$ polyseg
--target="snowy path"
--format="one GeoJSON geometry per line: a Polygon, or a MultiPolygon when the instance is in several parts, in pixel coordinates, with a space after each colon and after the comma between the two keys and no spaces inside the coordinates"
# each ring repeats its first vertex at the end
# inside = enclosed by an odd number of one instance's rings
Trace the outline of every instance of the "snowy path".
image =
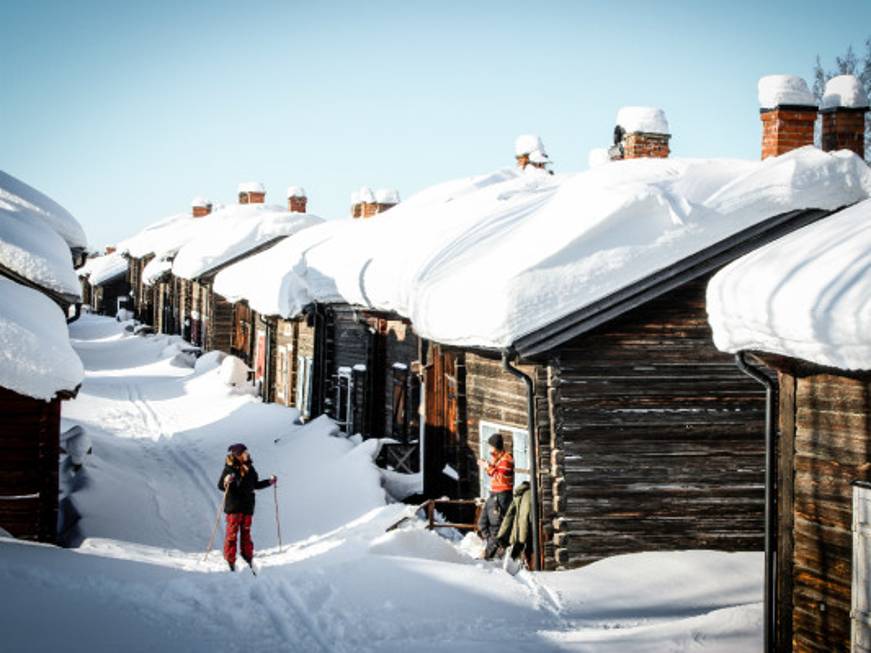
{"type": "Polygon", "coordinates": [[[85,315],[70,331],[88,373],[79,397],[64,408],[64,425],[83,424],[93,439],[94,453],[86,461],[84,481],[72,497],[82,516],[77,548],[67,550],[0,539],[0,583],[8,597],[0,621],[9,650],[126,651],[176,650],[217,652],[267,648],[284,651],[477,651],[492,645],[513,651],[745,653],[761,649],[761,555],[688,552],[645,554],[609,559],[574,572],[510,575],[470,557],[464,549],[416,526],[386,534],[384,529],[409,510],[405,505],[387,505],[369,442],[359,446],[333,436],[327,419],[299,428],[293,410],[261,403],[245,392],[228,388],[206,363],[195,372],[183,360],[177,338],[124,336],[115,322],[85,315]],[[254,525],[258,578],[246,570],[229,574],[218,550],[202,561],[220,497],[216,482],[228,442],[247,442],[261,474],[278,473],[284,550],[277,550],[271,491],[259,493],[254,525]]]}

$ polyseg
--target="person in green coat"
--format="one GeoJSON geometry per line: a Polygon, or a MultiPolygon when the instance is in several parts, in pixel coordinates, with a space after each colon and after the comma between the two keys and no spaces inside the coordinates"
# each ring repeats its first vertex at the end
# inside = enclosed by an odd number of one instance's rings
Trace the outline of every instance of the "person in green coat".
{"type": "Polygon", "coordinates": [[[514,489],[512,501],[504,518],[497,536],[497,539],[510,554],[511,558],[516,560],[523,553],[528,563],[532,544],[531,537],[532,532],[531,515],[531,494],[529,481],[525,481],[514,489]]]}

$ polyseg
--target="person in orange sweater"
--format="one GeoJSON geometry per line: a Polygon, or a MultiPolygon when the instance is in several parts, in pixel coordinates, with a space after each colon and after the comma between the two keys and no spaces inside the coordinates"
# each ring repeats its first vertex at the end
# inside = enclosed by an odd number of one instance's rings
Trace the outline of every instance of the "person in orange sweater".
{"type": "Polygon", "coordinates": [[[490,479],[490,494],[486,501],[479,518],[478,525],[481,536],[485,541],[484,558],[488,560],[493,558],[499,547],[497,536],[503,519],[511,503],[514,486],[514,463],[512,455],[504,449],[503,435],[496,433],[488,439],[490,450],[490,461],[478,460],[479,466],[485,470],[490,479]]]}

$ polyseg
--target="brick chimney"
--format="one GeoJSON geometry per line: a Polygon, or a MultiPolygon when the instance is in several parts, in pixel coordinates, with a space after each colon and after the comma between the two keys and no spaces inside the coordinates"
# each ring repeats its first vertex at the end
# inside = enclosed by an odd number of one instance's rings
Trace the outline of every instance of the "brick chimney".
{"type": "Polygon", "coordinates": [[[297,186],[290,186],[287,191],[288,199],[288,209],[290,212],[305,213],[307,206],[307,198],[304,188],[297,186]]]}
{"type": "Polygon", "coordinates": [[[400,202],[399,193],[396,189],[380,189],[375,192],[376,213],[381,213],[391,208],[400,202]]]}
{"type": "Polygon", "coordinates": [[[549,161],[545,148],[541,139],[537,134],[522,134],[515,139],[515,158],[517,166],[522,170],[531,164],[541,167],[549,161]],[[532,161],[531,158],[536,158],[538,163],[532,161]],[[532,156],[535,152],[535,157],[532,156]]]}
{"type": "Polygon", "coordinates": [[[664,110],[652,107],[630,106],[621,108],[617,115],[617,127],[614,131],[621,139],[617,146],[617,154],[612,156],[617,159],[654,158],[667,158],[670,153],[669,143],[671,136],[664,110]]]}
{"type": "Polygon", "coordinates": [[[245,182],[238,185],[238,196],[240,204],[261,204],[265,203],[265,196],[266,192],[264,186],[259,182],[245,182]]]}
{"type": "Polygon", "coordinates": [[[355,191],[351,193],[351,216],[356,219],[357,218],[361,218],[363,215],[363,206],[360,200],[359,192],[355,191]]]}
{"type": "Polygon", "coordinates": [[[853,151],[864,159],[865,151],[865,115],[869,109],[869,103],[860,80],[852,75],[841,75],[832,78],[826,85],[820,109],[822,121],[822,150],[829,151],[847,149],[853,151]]]}
{"type": "Polygon", "coordinates": [[[204,198],[197,196],[192,201],[192,216],[195,218],[200,218],[209,215],[212,211],[212,203],[204,198]]]}
{"type": "Polygon", "coordinates": [[[369,218],[373,216],[377,213],[377,205],[375,196],[371,188],[363,186],[358,192],[359,201],[361,205],[361,214],[363,218],[369,218]]]}
{"type": "Polygon", "coordinates": [[[777,156],[807,145],[812,145],[814,141],[814,126],[817,115],[817,107],[816,102],[805,81],[800,77],[788,75],[770,75],[760,79],[758,85],[758,97],[760,105],[760,114],[763,125],[761,159],[777,156]]]}

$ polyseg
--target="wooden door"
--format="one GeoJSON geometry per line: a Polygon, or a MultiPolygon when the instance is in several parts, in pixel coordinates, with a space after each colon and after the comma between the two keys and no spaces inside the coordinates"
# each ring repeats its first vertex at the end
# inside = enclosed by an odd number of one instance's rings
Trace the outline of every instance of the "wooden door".
{"type": "Polygon", "coordinates": [[[426,369],[425,413],[426,419],[426,439],[424,447],[424,492],[427,496],[456,495],[458,491],[458,453],[461,445],[462,415],[461,411],[462,381],[458,373],[460,368],[459,361],[461,354],[456,352],[446,352],[434,345],[430,353],[431,362],[426,369]]]}

